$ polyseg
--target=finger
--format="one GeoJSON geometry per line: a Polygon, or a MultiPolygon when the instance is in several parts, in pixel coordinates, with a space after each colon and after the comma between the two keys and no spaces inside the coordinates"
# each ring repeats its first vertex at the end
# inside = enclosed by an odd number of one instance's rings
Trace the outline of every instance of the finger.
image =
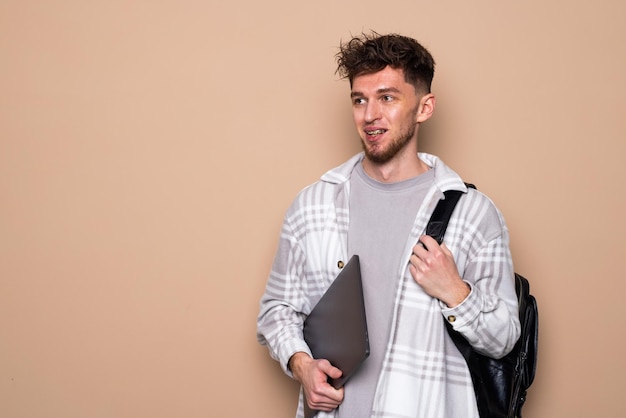
{"type": "Polygon", "coordinates": [[[417,277],[419,273],[419,268],[421,261],[417,255],[413,254],[412,254],[409,260],[409,270],[414,279],[417,279],[417,277]]]}
{"type": "Polygon", "coordinates": [[[317,400],[307,399],[307,403],[311,409],[324,411],[328,412],[338,407],[340,403],[335,401],[330,401],[325,398],[315,401],[317,400]]]}
{"type": "Polygon", "coordinates": [[[443,253],[447,255],[445,256],[451,256],[452,254],[452,253],[449,248],[444,244],[446,243],[442,243],[440,247],[441,247],[443,253]]]}
{"type": "Polygon", "coordinates": [[[343,400],[344,394],[344,389],[342,388],[336,389],[330,385],[326,384],[318,390],[311,392],[307,398],[309,404],[312,408],[322,410],[331,410],[340,405],[343,400]]]}
{"type": "Polygon", "coordinates": [[[338,368],[332,365],[329,361],[325,360],[324,360],[320,362],[320,370],[332,378],[336,379],[342,376],[342,371],[338,368]]]}
{"type": "Polygon", "coordinates": [[[309,402],[309,408],[315,410],[327,412],[331,412],[339,406],[339,404],[325,404],[327,403],[320,404],[309,402]]]}
{"type": "Polygon", "coordinates": [[[420,237],[420,241],[426,248],[427,249],[432,249],[436,247],[437,246],[437,242],[434,238],[429,235],[424,235],[420,237]]]}
{"type": "Polygon", "coordinates": [[[422,257],[426,254],[428,250],[424,244],[420,241],[418,241],[418,243],[413,247],[413,251],[412,255],[419,257],[417,258],[422,257]]]}

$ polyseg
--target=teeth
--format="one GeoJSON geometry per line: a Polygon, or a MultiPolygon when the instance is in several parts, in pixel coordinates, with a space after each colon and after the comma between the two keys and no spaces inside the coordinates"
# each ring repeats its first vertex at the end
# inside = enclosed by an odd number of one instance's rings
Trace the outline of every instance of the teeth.
{"type": "Polygon", "coordinates": [[[366,132],[370,135],[377,135],[382,134],[386,131],[383,129],[379,129],[377,130],[372,131],[368,131],[366,132]]]}

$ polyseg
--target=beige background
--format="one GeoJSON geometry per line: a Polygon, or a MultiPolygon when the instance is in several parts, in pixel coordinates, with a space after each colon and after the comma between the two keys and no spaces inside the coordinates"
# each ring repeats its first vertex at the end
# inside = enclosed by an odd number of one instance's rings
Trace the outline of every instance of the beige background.
{"type": "Polygon", "coordinates": [[[623,375],[626,371],[623,302],[626,284],[622,265],[625,243],[626,62],[624,19],[626,8],[624,1],[347,1],[298,2],[283,0],[230,2],[182,0],[140,1],[0,0],[0,416],[9,418],[186,417],[292,417],[297,388],[255,341],[255,319],[285,210],[298,190],[360,149],[351,122],[347,83],[334,76],[334,56],[339,40],[368,29],[399,32],[416,37],[432,50],[438,64],[434,86],[439,101],[435,117],[424,126],[421,149],[438,155],[495,200],[509,222],[516,270],[528,276],[540,304],[541,328],[539,370],[526,407],[525,418],[625,416],[623,375]]]}

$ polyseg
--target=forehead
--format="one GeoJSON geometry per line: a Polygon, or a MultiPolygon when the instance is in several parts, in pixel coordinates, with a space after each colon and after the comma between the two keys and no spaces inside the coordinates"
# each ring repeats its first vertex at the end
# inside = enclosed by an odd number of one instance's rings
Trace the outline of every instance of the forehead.
{"type": "Polygon", "coordinates": [[[408,94],[411,93],[415,94],[414,86],[405,80],[403,69],[396,69],[388,66],[382,70],[374,73],[364,74],[356,76],[353,80],[352,87],[352,94],[370,94],[391,89],[408,94]]]}

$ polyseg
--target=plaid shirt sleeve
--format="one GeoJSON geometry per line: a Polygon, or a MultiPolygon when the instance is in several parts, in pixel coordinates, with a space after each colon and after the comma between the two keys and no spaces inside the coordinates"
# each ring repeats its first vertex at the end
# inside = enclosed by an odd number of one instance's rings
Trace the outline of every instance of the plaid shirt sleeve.
{"type": "Polygon", "coordinates": [[[279,361],[284,371],[291,376],[288,364],[290,357],[297,352],[311,353],[303,338],[302,328],[305,319],[324,292],[339,272],[338,261],[346,257],[347,219],[346,211],[335,206],[337,190],[336,185],[324,182],[318,182],[302,191],[288,210],[283,222],[278,248],[261,303],[257,324],[257,338],[260,343],[268,346],[271,356],[279,361]]]}
{"type": "Polygon", "coordinates": [[[514,284],[514,276],[509,247],[508,231],[501,214],[487,197],[471,189],[459,204],[459,213],[450,223],[450,242],[453,247],[453,253],[458,254],[457,266],[462,277],[472,288],[470,295],[458,306],[451,309],[442,304],[442,313],[455,329],[463,335],[477,351],[494,358],[500,358],[510,352],[519,337],[520,330],[519,319],[516,313],[518,308],[514,284]]]}

